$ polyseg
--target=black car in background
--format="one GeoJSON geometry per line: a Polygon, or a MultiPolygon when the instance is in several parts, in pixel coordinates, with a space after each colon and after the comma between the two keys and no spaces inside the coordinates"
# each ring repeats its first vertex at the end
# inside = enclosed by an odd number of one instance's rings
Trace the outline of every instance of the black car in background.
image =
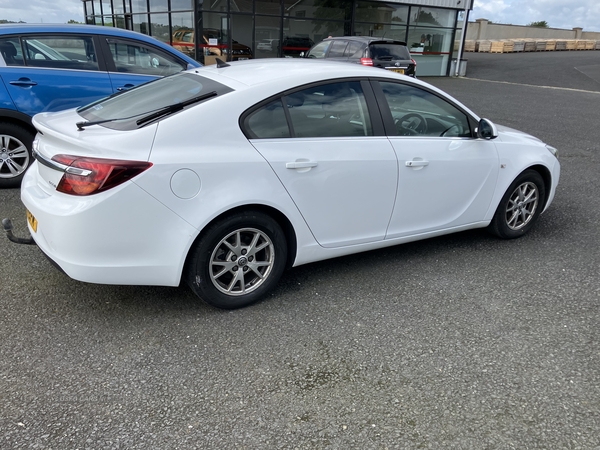
{"type": "Polygon", "coordinates": [[[322,58],[349,62],[381,68],[410,76],[416,77],[416,61],[412,59],[406,43],[396,40],[377,37],[355,36],[344,36],[327,38],[312,47],[303,57],[310,58],[322,58]]]}

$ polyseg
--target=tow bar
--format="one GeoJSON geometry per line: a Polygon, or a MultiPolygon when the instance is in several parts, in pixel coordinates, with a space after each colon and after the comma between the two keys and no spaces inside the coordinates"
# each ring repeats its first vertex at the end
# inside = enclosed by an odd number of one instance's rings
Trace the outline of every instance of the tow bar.
{"type": "Polygon", "coordinates": [[[30,236],[27,238],[22,238],[18,237],[13,234],[13,226],[11,220],[7,218],[2,220],[2,225],[6,234],[8,239],[14,243],[32,245],[36,245],[34,239],[30,236]]]}

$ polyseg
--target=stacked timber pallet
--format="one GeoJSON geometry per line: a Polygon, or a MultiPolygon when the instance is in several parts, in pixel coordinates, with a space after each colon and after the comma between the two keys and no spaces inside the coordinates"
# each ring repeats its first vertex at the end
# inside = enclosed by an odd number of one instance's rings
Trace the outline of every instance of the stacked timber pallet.
{"type": "Polygon", "coordinates": [[[490,52],[493,53],[503,53],[504,45],[502,41],[492,41],[491,43],[490,52]]]}
{"type": "Polygon", "coordinates": [[[464,52],[501,53],[547,51],[576,50],[600,50],[600,40],[577,40],[573,39],[559,40],[552,39],[548,40],[544,39],[506,39],[504,40],[465,40],[464,47],[464,52]]]}
{"type": "Polygon", "coordinates": [[[556,49],[557,51],[562,50],[567,50],[567,41],[565,40],[557,40],[556,43],[556,49]]]}
{"type": "Polygon", "coordinates": [[[491,50],[492,41],[490,40],[479,40],[477,41],[478,47],[478,52],[490,52],[491,50]]]}
{"type": "Polygon", "coordinates": [[[476,41],[474,40],[465,40],[464,47],[464,51],[467,52],[475,52],[476,46],[476,41]]]}
{"type": "Polygon", "coordinates": [[[523,40],[513,40],[514,45],[513,46],[513,51],[516,52],[522,52],[524,51],[525,41],[523,40]]]}
{"type": "Polygon", "coordinates": [[[503,52],[505,53],[509,53],[514,52],[514,47],[515,43],[513,41],[509,40],[504,40],[503,43],[503,52]]]}

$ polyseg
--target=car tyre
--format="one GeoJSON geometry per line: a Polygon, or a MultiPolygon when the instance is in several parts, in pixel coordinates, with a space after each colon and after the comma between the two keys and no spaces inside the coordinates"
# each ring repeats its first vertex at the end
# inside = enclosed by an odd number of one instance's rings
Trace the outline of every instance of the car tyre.
{"type": "Polygon", "coordinates": [[[207,303],[219,309],[234,309],[248,306],[260,300],[272,290],[279,280],[285,268],[287,260],[287,246],[285,234],[279,224],[269,216],[261,212],[253,211],[245,211],[228,216],[215,222],[206,229],[193,249],[186,267],[186,280],[192,291],[207,303]]]}
{"type": "Polygon", "coordinates": [[[11,123],[0,123],[0,188],[10,188],[19,186],[26,171],[33,161],[31,150],[34,138],[34,134],[25,128],[17,124],[11,123]]]}
{"type": "Polygon", "coordinates": [[[532,227],[537,220],[544,206],[546,195],[544,182],[541,176],[537,171],[530,169],[521,173],[510,186],[504,195],[489,226],[489,230],[498,237],[505,239],[512,239],[520,237],[526,234],[532,227]]]}

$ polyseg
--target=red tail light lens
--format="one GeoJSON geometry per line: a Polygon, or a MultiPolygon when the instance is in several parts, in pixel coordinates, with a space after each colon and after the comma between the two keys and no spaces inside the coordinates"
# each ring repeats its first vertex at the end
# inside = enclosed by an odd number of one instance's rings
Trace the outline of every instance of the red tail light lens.
{"type": "Polygon", "coordinates": [[[416,70],[417,64],[417,62],[413,59],[411,59],[411,60],[414,65],[414,66],[416,70]]]}
{"type": "Polygon", "coordinates": [[[373,60],[370,58],[361,58],[360,61],[361,65],[368,66],[373,66],[373,60]]]}
{"type": "Polygon", "coordinates": [[[95,194],[115,187],[129,180],[138,175],[152,166],[151,162],[119,160],[72,156],[59,154],[54,156],[52,160],[66,166],[67,167],[57,187],[57,191],[72,195],[83,196],[95,194]]]}

